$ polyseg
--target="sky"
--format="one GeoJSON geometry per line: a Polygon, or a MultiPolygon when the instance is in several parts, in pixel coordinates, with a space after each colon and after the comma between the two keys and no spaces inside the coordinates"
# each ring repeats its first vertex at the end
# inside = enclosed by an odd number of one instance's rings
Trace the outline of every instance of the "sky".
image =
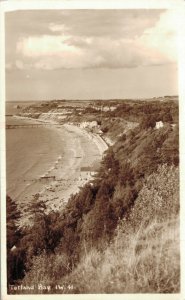
{"type": "Polygon", "coordinates": [[[65,9],[61,10],[26,10],[7,12],[5,18],[6,86],[6,100],[35,100],[70,99],[108,99],[141,98],[154,97],[168,95],[176,95],[178,91],[177,72],[176,19],[172,10],[139,9],[135,10],[118,9],[112,10],[108,9],[74,10],[65,9]]]}

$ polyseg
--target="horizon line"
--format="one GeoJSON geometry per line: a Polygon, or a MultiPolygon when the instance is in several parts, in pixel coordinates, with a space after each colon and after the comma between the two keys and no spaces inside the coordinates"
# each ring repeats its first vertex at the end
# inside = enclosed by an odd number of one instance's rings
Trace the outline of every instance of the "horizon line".
{"type": "Polygon", "coordinates": [[[177,94],[175,95],[167,95],[159,96],[147,97],[129,98],[106,98],[84,99],[55,99],[57,98],[49,99],[37,99],[21,100],[17,99],[5,100],[5,102],[25,102],[42,101],[112,101],[129,100],[144,100],[149,99],[166,98],[179,97],[179,95],[177,94]]]}

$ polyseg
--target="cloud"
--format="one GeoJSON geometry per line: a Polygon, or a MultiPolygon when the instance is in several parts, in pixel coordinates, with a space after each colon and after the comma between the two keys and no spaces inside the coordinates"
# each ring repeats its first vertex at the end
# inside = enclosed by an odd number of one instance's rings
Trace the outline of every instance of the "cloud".
{"type": "Polygon", "coordinates": [[[131,37],[133,35],[142,33],[145,28],[153,26],[158,18],[162,10],[130,9],[91,9],[70,9],[72,10],[65,9],[63,10],[23,10],[10,12],[6,13],[6,30],[9,37],[12,32],[14,36],[31,36],[36,34],[41,35],[56,35],[66,33],[75,36],[83,37],[92,36],[108,36],[117,37],[124,34],[131,37]]]}
{"type": "Polygon", "coordinates": [[[148,29],[144,31],[143,35],[141,36],[140,41],[143,44],[150,50],[150,49],[157,52],[155,53],[160,53],[161,55],[162,56],[168,60],[172,61],[176,61],[177,59],[177,49],[178,25],[178,21],[177,19],[178,15],[172,10],[168,10],[168,11],[162,14],[161,15],[159,20],[154,27],[148,29]]]}
{"type": "MultiPolygon", "coordinates": [[[[126,20],[122,21],[122,11],[112,14],[108,13],[108,19],[105,11],[100,12],[92,18],[92,12],[88,11],[84,14],[78,11],[77,13],[72,13],[73,17],[71,23],[66,20],[66,24],[55,22],[48,22],[48,33],[33,35],[19,37],[16,46],[16,54],[18,58],[15,66],[19,69],[28,68],[28,66],[32,68],[49,70],[61,68],[65,69],[90,68],[131,68],[144,65],[157,65],[176,62],[177,58],[176,43],[177,30],[176,29],[176,16],[173,11],[167,11],[163,12],[155,23],[148,27],[150,23],[148,20],[143,12],[134,12],[130,15],[125,15],[126,20]],[[128,30],[129,25],[131,25],[130,33],[132,32],[131,36],[123,33],[128,30]],[[138,19],[142,14],[146,17],[142,20],[138,19]],[[103,15],[106,19],[99,20],[103,15]],[[137,25],[141,30],[137,31],[137,25]],[[116,20],[115,16],[119,17],[116,20]]],[[[69,12],[63,13],[63,22],[68,16],[69,12]]]]}
{"type": "Polygon", "coordinates": [[[55,36],[43,35],[41,36],[33,36],[26,38],[22,38],[18,41],[17,46],[17,52],[21,53],[25,56],[31,57],[46,56],[56,55],[57,56],[74,53],[78,54],[78,48],[72,45],[68,45],[67,41],[69,38],[69,36],[63,36],[65,35],[59,36],[55,36]]]}

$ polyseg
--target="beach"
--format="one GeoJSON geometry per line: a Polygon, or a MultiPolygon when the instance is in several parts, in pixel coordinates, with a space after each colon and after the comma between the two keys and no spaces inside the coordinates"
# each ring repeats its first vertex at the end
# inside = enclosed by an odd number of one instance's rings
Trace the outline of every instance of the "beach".
{"type": "MultiPolygon", "coordinates": [[[[22,214],[21,221],[21,226],[30,224],[31,217],[30,213],[29,206],[35,199],[35,194],[39,195],[39,199],[45,203],[47,207],[46,211],[57,210],[61,210],[66,204],[71,195],[77,193],[82,186],[91,179],[97,170],[104,152],[107,148],[107,146],[100,136],[89,132],[72,124],[56,125],[45,127],[43,122],[43,127],[36,128],[14,129],[9,129],[7,134],[14,135],[15,142],[13,149],[7,138],[7,192],[16,202],[22,214]],[[25,143],[22,141],[27,137],[25,143]],[[10,132],[12,130],[15,132],[10,132]]],[[[32,123],[42,123],[41,121],[35,120],[29,120],[21,118],[16,118],[16,122],[22,122],[27,124],[32,123]]]]}

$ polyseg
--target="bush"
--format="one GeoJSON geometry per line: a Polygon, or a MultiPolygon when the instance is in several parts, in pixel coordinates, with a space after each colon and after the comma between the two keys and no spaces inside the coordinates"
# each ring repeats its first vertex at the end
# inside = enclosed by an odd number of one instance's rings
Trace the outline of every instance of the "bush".
{"type": "MultiPolygon", "coordinates": [[[[179,212],[179,171],[178,167],[173,166],[161,165],[156,172],[150,175],[146,180],[143,186],[133,207],[129,216],[129,226],[131,226],[137,230],[139,225],[144,219],[146,223],[149,223],[151,219],[155,217],[158,221],[163,222],[167,219],[173,218],[177,216],[179,212]]],[[[125,227],[128,227],[128,220],[125,220],[125,227]]]]}
{"type": "Polygon", "coordinates": [[[147,129],[151,127],[152,128],[154,128],[156,124],[157,119],[156,116],[151,115],[147,116],[143,117],[143,118],[140,124],[141,129],[147,129]]]}

